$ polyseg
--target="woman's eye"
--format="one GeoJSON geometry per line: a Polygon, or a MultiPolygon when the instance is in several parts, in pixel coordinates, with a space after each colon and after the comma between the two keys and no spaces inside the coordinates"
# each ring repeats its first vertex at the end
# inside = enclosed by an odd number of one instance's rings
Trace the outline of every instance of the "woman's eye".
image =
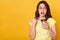
{"type": "Polygon", "coordinates": [[[46,7],[42,8],[43,7],[39,7],[39,9],[46,9],[46,7]]]}
{"type": "Polygon", "coordinates": [[[39,7],[39,9],[42,9],[42,7],[39,7]]]}
{"type": "Polygon", "coordinates": [[[42,8],[45,9],[46,9],[46,7],[42,8]]]}

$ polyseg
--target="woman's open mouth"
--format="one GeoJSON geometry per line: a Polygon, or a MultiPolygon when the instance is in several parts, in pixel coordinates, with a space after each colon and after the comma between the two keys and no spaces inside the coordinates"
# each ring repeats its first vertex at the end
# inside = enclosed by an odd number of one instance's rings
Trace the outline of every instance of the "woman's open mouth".
{"type": "Polygon", "coordinates": [[[41,14],[44,14],[44,12],[41,12],[41,14]]]}

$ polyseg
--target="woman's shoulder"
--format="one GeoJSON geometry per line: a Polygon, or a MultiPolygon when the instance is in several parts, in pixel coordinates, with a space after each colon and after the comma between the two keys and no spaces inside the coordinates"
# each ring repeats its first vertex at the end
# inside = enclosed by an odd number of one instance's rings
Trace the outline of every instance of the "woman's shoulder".
{"type": "Polygon", "coordinates": [[[55,26],[56,22],[54,18],[48,18],[47,23],[48,23],[50,28],[54,27],[53,26],[54,24],[55,26]]]}
{"type": "Polygon", "coordinates": [[[55,24],[56,22],[54,18],[48,18],[47,23],[51,26],[55,24]]]}
{"type": "Polygon", "coordinates": [[[53,18],[48,18],[47,22],[48,21],[55,21],[55,19],[53,18]]]}

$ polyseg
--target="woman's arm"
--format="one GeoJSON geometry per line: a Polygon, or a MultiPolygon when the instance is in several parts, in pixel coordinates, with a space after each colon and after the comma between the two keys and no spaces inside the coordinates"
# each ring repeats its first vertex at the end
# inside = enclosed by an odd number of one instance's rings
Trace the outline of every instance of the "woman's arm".
{"type": "Polygon", "coordinates": [[[34,40],[35,36],[35,26],[36,20],[34,19],[32,19],[30,23],[30,36],[31,40],[34,40]]]}
{"type": "Polygon", "coordinates": [[[49,32],[53,40],[55,40],[56,36],[56,28],[55,23],[50,30],[49,28],[49,32]]]}

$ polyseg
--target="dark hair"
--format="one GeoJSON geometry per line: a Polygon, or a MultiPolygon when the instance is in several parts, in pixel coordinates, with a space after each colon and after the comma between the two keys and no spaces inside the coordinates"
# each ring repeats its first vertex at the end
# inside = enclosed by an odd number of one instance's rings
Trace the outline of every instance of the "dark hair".
{"type": "Polygon", "coordinates": [[[48,3],[45,1],[40,1],[37,6],[37,8],[35,14],[35,18],[38,19],[39,15],[40,17],[38,10],[40,4],[42,3],[46,6],[47,10],[46,16],[45,14],[46,19],[51,18],[52,18],[50,11],[50,9],[48,3]]]}

